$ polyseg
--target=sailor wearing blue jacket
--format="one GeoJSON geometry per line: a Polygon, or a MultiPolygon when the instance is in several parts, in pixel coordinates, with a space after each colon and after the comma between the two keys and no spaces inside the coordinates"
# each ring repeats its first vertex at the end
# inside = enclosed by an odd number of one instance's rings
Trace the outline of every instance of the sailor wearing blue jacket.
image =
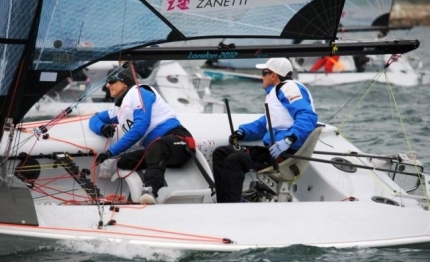
{"type": "Polygon", "coordinates": [[[257,68],[262,69],[262,86],[266,93],[266,101],[268,105],[275,142],[272,146],[266,115],[262,116],[253,122],[241,125],[229,138],[229,143],[234,146],[238,140],[250,141],[261,140],[266,147],[256,146],[248,147],[244,150],[237,150],[231,146],[218,147],[213,154],[213,168],[217,194],[217,202],[240,202],[245,174],[251,170],[257,170],[271,165],[276,158],[282,157],[282,153],[294,154],[304,143],[309,135],[316,127],[318,117],[315,111],[312,97],[308,89],[300,82],[292,80],[292,66],[289,60],[285,58],[271,58],[264,64],[256,64],[257,68]]]}
{"type": "MultiPolygon", "coordinates": [[[[309,90],[302,84],[296,81],[291,80],[287,80],[275,86],[271,85],[265,89],[266,95],[266,103],[268,104],[275,141],[280,141],[287,138],[295,142],[290,144],[290,148],[297,151],[303,144],[310,133],[315,129],[317,116],[314,110],[313,101],[309,90]],[[277,86],[279,89],[277,92],[277,86]]],[[[271,145],[271,140],[267,120],[265,115],[251,123],[240,125],[238,131],[245,135],[242,140],[248,141],[263,140],[263,144],[267,146],[271,145]]]]}
{"type": "Polygon", "coordinates": [[[175,113],[162,98],[152,87],[143,85],[138,86],[134,85],[133,77],[129,68],[109,78],[106,85],[110,92],[111,97],[116,97],[115,108],[110,110],[97,113],[90,118],[89,126],[92,131],[106,137],[113,137],[116,128],[121,128],[125,134],[104,153],[98,155],[96,162],[101,163],[109,158],[121,155],[117,164],[118,168],[131,170],[140,169],[146,169],[143,179],[144,185],[142,190],[141,203],[154,204],[159,189],[164,186],[164,174],[167,166],[179,167],[188,161],[191,157],[188,149],[194,149],[194,141],[189,131],[182,126],[175,113]],[[125,152],[134,146],[138,146],[139,150],[125,152]]]}

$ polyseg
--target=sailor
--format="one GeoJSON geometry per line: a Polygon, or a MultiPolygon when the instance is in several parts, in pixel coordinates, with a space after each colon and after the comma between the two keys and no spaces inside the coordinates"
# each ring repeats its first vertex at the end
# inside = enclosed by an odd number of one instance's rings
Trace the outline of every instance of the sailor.
{"type": "Polygon", "coordinates": [[[333,55],[334,56],[325,56],[318,59],[315,63],[310,70],[310,72],[315,72],[317,71],[324,66],[324,72],[326,73],[335,72],[339,72],[344,71],[344,67],[342,63],[342,62],[339,61],[340,57],[341,56],[337,56],[333,55]]]}
{"type": "Polygon", "coordinates": [[[268,126],[268,122],[265,115],[250,123],[240,125],[238,129],[229,137],[229,146],[218,147],[213,154],[213,167],[217,196],[217,202],[240,202],[245,174],[251,170],[258,170],[273,164],[274,159],[281,160],[283,153],[294,154],[303,144],[309,135],[316,127],[318,117],[315,111],[311,94],[305,86],[297,81],[292,80],[293,69],[290,61],[285,58],[271,58],[264,64],[257,64],[255,68],[262,69],[262,86],[266,93],[266,101],[268,105],[274,137],[276,142],[272,145],[268,126]],[[262,140],[264,146],[253,146],[239,149],[234,146],[237,140],[251,141],[262,140]]]}
{"type": "Polygon", "coordinates": [[[116,127],[124,131],[124,135],[105,152],[98,155],[96,161],[97,165],[110,158],[119,156],[117,168],[130,170],[145,169],[144,177],[141,176],[144,185],[140,199],[141,203],[155,204],[158,190],[165,185],[164,174],[167,167],[179,167],[186,163],[191,157],[190,153],[195,149],[194,139],[188,130],[182,126],[175,113],[156,91],[152,87],[145,85],[136,86],[133,75],[129,68],[108,78],[107,85],[111,96],[115,98],[115,108],[97,113],[90,118],[89,125],[90,129],[97,134],[110,138],[114,135],[116,127]],[[136,143],[139,149],[131,150],[136,143]]]}

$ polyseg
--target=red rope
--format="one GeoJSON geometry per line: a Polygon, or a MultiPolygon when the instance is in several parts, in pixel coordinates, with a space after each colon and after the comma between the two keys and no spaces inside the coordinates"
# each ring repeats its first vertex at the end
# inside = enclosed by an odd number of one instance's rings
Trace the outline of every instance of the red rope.
{"type": "Polygon", "coordinates": [[[391,56],[386,63],[384,67],[384,68],[388,68],[392,63],[397,61],[398,59],[402,57],[402,54],[392,54],[391,56]]]}
{"type": "Polygon", "coordinates": [[[143,99],[141,93],[139,89],[139,84],[133,62],[130,62],[130,66],[131,70],[136,86],[136,87],[138,90],[139,98],[141,102],[143,111],[146,112],[145,105],[143,101],[143,99]]]}

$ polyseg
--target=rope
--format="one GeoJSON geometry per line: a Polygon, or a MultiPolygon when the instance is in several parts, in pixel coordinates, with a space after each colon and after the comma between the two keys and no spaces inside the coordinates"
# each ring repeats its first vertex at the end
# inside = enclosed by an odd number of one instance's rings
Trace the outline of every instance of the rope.
{"type": "MultiPolygon", "coordinates": [[[[340,133],[340,131],[345,122],[351,117],[355,110],[356,110],[363,100],[372,89],[376,83],[374,80],[367,90],[363,95],[352,109],[347,115],[340,125],[338,129],[340,133]]],[[[380,77],[381,73],[380,71],[378,74],[378,78],[380,77]]],[[[350,99],[349,101],[351,101],[350,99]]]]}
{"type": "MultiPolygon", "coordinates": [[[[357,93],[356,93],[341,107],[324,123],[329,124],[331,120],[335,118],[338,114],[341,111],[355,98],[358,94],[362,92],[361,88],[357,93]]],[[[366,86],[368,83],[369,85],[373,82],[375,85],[377,78],[378,80],[382,72],[378,72],[372,79],[367,82],[362,86],[366,86]]]]}
{"type": "Polygon", "coordinates": [[[142,93],[140,91],[140,85],[138,81],[137,75],[134,66],[135,65],[131,62],[130,64],[131,70],[135,83],[137,90],[138,88],[138,93],[139,97],[142,107],[143,112],[146,112],[146,110],[144,102],[142,95],[142,93]]]}
{"type": "MultiPolygon", "coordinates": [[[[409,150],[409,152],[414,152],[411,145],[403,119],[394,94],[393,89],[389,81],[387,83],[389,91],[390,97],[391,97],[395,107],[402,130],[409,150]]],[[[425,182],[423,181],[422,176],[417,176],[419,180],[421,188],[425,193],[426,191],[425,182]]],[[[427,193],[424,194],[426,201],[428,209],[429,207],[430,209],[430,200],[427,193]]],[[[419,174],[420,172],[418,169],[417,165],[413,165],[415,166],[416,173],[419,174]]],[[[386,78],[388,81],[388,77],[386,74],[386,78]]],[[[400,55],[396,57],[396,60],[399,56],[400,58],[400,55]]]]}
{"type": "MultiPolygon", "coordinates": [[[[379,72],[373,79],[377,79],[384,73],[388,89],[389,94],[390,102],[392,101],[395,109],[397,113],[401,128],[405,138],[409,151],[409,152],[413,152],[407,133],[398,105],[396,101],[391,83],[390,83],[386,69],[394,62],[401,58],[401,54],[393,54],[387,61],[385,65],[383,70],[379,72]]],[[[340,125],[338,129],[340,134],[341,128],[352,115],[355,110],[356,110],[363,100],[372,89],[376,83],[374,80],[373,82],[357,103],[347,115],[340,125]]],[[[418,176],[421,188],[425,191],[425,183],[422,178],[422,176],[418,176]]],[[[340,111],[342,109],[353,99],[351,98],[341,109],[337,111],[333,117],[330,118],[330,120],[334,118],[340,111]]],[[[426,200],[428,208],[430,206],[430,201],[426,193],[425,195],[426,200]]],[[[415,165],[416,173],[419,174],[420,172],[417,165],[415,165]]],[[[383,188],[387,189],[387,184],[383,188]]],[[[391,192],[396,194],[396,192],[392,192],[392,190],[388,190],[391,192]]],[[[374,172],[366,171],[371,174],[374,172]]],[[[358,93],[356,93],[353,97],[354,98],[358,93]]],[[[374,180],[378,183],[379,180],[374,180]]]]}
{"type": "MultiPolygon", "coordinates": [[[[173,235],[177,235],[179,237],[170,236],[150,235],[140,235],[146,237],[166,239],[174,240],[193,241],[213,242],[220,243],[232,243],[232,241],[228,239],[224,238],[210,236],[200,235],[188,233],[165,230],[133,225],[119,223],[113,219],[115,213],[119,211],[119,207],[115,206],[110,208],[111,213],[111,220],[108,225],[113,226],[113,225],[120,226],[133,229],[142,230],[159,233],[169,234],[173,235]],[[184,236],[180,238],[179,236],[184,236]]],[[[139,210],[140,209],[146,208],[147,204],[140,206],[139,210]]],[[[131,208],[126,206],[122,207],[123,208],[131,208]]],[[[131,207],[134,209],[137,207],[131,207]]]]}
{"type": "MultiPolygon", "coordinates": [[[[0,223],[0,226],[7,227],[22,228],[36,230],[58,230],[74,232],[92,233],[110,235],[124,236],[143,237],[174,240],[191,241],[216,242],[216,243],[220,242],[225,244],[234,243],[230,239],[224,238],[220,238],[205,236],[201,236],[183,233],[169,231],[173,234],[180,234],[192,236],[196,236],[196,238],[184,238],[166,237],[153,235],[149,235],[134,233],[122,232],[118,232],[103,230],[82,229],[59,227],[37,226],[26,225],[26,226],[21,225],[9,224],[0,223]],[[199,237],[204,238],[208,239],[198,239],[199,237]]],[[[126,227],[128,225],[120,225],[126,227]]],[[[163,232],[169,232],[168,230],[163,232]]],[[[134,228],[139,228],[138,226],[134,228]]],[[[147,230],[152,230],[148,228],[147,230]]],[[[143,229],[145,228],[140,228],[143,229]]]]}

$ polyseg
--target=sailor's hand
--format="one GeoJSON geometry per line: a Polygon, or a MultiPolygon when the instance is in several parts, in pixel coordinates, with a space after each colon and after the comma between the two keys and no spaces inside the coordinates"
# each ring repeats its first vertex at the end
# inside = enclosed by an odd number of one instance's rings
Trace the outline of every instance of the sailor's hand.
{"type": "Polygon", "coordinates": [[[229,140],[228,141],[230,145],[235,145],[237,144],[239,140],[243,140],[245,136],[245,133],[241,130],[237,130],[235,131],[229,136],[229,140]]]}
{"type": "Polygon", "coordinates": [[[271,155],[274,159],[278,158],[281,153],[289,149],[290,145],[283,139],[276,142],[276,143],[272,145],[269,149],[271,155]]]}
{"type": "Polygon", "coordinates": [[[97,165],[104,162],[106,160],[112,157],[112,155],[110,151],[108,149],[107,151],[98,155],[96,159],[96,165],[97,165]]]}
{"type": "Polygon", "coordinates": [[[110,124],[106,124],[102,126],[101,133],[107,138],[113,137],[116,130],[115,126],[114,126],[110,124]]]}

